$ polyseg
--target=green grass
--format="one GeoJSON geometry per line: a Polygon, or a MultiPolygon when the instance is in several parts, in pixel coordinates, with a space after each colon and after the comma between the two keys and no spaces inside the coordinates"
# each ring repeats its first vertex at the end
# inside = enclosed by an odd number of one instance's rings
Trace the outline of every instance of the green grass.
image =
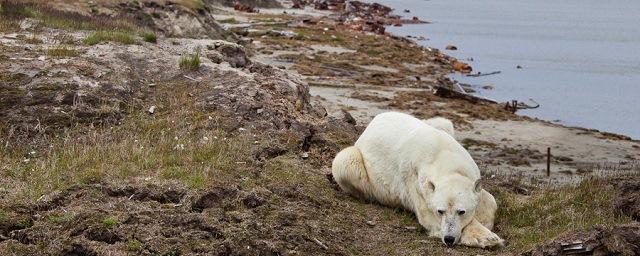
{"type": "Polygon", "coordinates": [[[191,170],[183,168],[177,167],[170,167],[165,169],[160,172],[160,177],[164,179],[171,180],[176,180],[180,181],[188,187],[192,189],[200,189],[204,188],[206,184],[205,182],[207,178],[204,173],[201,173],[200,170],[191,170]]]}
{"type": "Polygon", "coordinates": [[[108,228],[112,228],[118,225],[119,223],[117,218],[113,217],[106,217],[102,222],[103,225],[108,228]]]}
{"type": "Polygon", "coordinates": [[[33,226],[34,224],[33,219],[29,218],[23,218],[19,220],[17,224],[20,228],[28,228],[33,226]]]}
{"type": "Polygon", "coordinates": [[[618,193],[602,181],[586,180],[577,186],[564,187],[545,191],[539,190],[529,198],[520,198],[516,195],[498,190],[493,192],[498,201],[498,222],[499,232],[509,243],[509,247],[518,251],[524,251],[530,249],[535,245],[557,236],[568,231],[585,229],[598,225],[609,225],[630,222],[631,218],[624,216],[618,216],[613,208],[613,201],[618,193]]]}
{"type": "Polygon", "coordinates": [[[48,48],[46,52],[48,56],[53,57],[59,58],[70,57],[74,57],[79,55],[78,51],[74,50],[76,49],[69,48],[66,46],[54,46],[56,47],[48,48]]]}
{"type": "Polygon", "coordinates": [[[54,225],[59,225],[67,223],[71,221],[73,217],[73,216],[69,214],[57,215],[59,214],[54,214],[49,216],[48,215],[47,220],[48,222],[54,225]]]}
{"type": "Polygon", "coordinates": [[[127,240],[127,250],[134,252],[139,251],[142,249],[143,245],[141,242],[136,239],[132,239],[134,238],[127,240]]]}
{"type": "Polygon", "coordinates": [[[146,42],[152,43],[156,43],[157,41],[157,35],[155,33],[151,32],[143,32],[139,34],[143,39],[146,42]]]}
{"type": "Polygon", "coordinates": [[[219,23],[232,24],[239,24],[240,22],[234,18],[230,18],[226,19],[218,20],[219,23]]]}
{"type": "Polygon", "coordinates": [[[189,96],[200,90],[181,80],[174,83],[158,85],[158,101],[154,102],[159,108],[156,115],[152,116],[145,112],[132,111],[122,124],[112,127],[98,127],[89,131],[85,130],[80,127],[58,134],[55,139],[47,140],[41,157],[33,158],[28,162],[23,162],[25,152],[31,152],[33,145],[14,144],[10,147],[0,147],[0,172],[4,177],[15,181],[5,189],[10,190],[14,201],[32,201],[47,193],[68,188],[73,185],[128,180],[138,177],[151,177],[157,180],[177,181],[192,189],[201,189],[218,184],[225,184],[255,168],[253,150],[258,147],[254,142],[256,138],[245,136],[230,136],[223,132],[214,128],[219,121],[215,112],[205,112],[193,109],[195,97],[189,96]],[[163,109],[172,110],[163,113],[163,109]]]}
{"type": "Polygon", "coordinates": [[[201,0],[177,0],[175,2],[186,7],[196,10],[204,10],[205,6],[204,2],[201,0]]]}
{"type": "Polygon", "coordinates": [[[124,44],[135,44],[136,40],[134,34],[130,32],[124,31],[98,31],[85,38],[84,43],[88,45],[94,45],[105,42],[114,42],[124,44]]]}
{"type": "Polygon", "coordinates": [[[179,61],[179,65],[180,69],[191,71],[197,71],[200,67],[201,62],[200,60],[200,56],[199,52],[195,52],[195,53],[185,56],[181,57],[179,61]]]}

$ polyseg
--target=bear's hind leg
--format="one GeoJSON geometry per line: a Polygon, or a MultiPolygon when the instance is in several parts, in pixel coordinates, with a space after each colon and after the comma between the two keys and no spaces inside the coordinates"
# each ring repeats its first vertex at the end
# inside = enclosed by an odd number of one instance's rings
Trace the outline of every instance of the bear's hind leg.
{"type": "Polygon", "coordinates": [[[369,200],[373,199],[371,188],[368,175],[364,165],[363,159],[360,151],[355,145],[341,150],[336,156],[332,164],[332,173],[335,180],[344,191],[352,195],[362,199],[369,200]]]}
{"type": "Polygon", "coordinates": [[[492,230],[494,225],[495,215],[497,208],[497,204],[494,197],[490,193],[483,189],[480,193],[480,197],[478,205],[476,209],[475,215],[475,219],[481,224],[487,228],[487,229],[492,230]]]}

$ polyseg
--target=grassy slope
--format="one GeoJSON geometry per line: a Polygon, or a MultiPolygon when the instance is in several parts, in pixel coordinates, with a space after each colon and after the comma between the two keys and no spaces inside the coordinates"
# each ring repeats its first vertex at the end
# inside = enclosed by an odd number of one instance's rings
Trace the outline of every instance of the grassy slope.
{"type": "MultiPolygon", "coordinates": [[[[0,159],[3,181],[3,191],[12,191],[2,202],[34,202],[44,194],[64,189],[77,184],[135,182],[142,179],[175,181],[182,184],[192,192],[205,191],[213,187],[236,185],[245,190],[266,189],[275,191],[279,188],[296,190],[294,200],[275,192],[268,199],[273,208],[282,210],[258,212],[255,217],[278,226],[284,217],[302,220],[294,223],[296,232],[302,232],[307,221],[327,232],[316,234],[317,238],[336,250],[365,255],[401,254],[423,252],[445,255],[448,251],[436,240],[428,238],[420,229],[413,231],[404,227],[419,227],[412,214],[403,211],[360,202],[337,191],[328,183],[323,174],[326,167],[319,169],[295,155],[288,154],[268,160],[265,165],[258,165],[252,155],[254,148],[270,142],[266,137],[256,141],[250,134],[227,137],[222,131],[205,129],[220,121],[215,114],[193,108],[193,99],[187,95],[195,89],[183,84],[168,84],[161,87],[165,95],[157,98],[166,100],[157,105],[160,110],[154,115],[133,112],[122,125],[94,129],[76,128],[53,140],[48,150],[29,154],[29,149],[3,148],[0,159]],[[375,221],[375,226],[366,225],[366,221],[375,221]]],[[[588,181],[579,186],[548,190],[536,190],[531,196],[525,197],[509,192],[500,187],[491,187],[500,205],[497,224],[499,232],[510,244],[499,252],[521,252],[540,242],[567,231],[598,225],[607,225],[629,221],[628,217],[615,217],[611,204],[616,192],[600,182],[588,181]]],[[[457,253],[486,253],[478,249],[458,248],[457,253]]]]}

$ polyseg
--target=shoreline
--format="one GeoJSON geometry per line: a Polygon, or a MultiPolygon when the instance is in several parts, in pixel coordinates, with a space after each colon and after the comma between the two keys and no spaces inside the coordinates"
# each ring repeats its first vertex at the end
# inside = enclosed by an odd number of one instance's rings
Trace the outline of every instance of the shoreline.
{"type": "MultiPolygon", "coordinates": [[[[399,85],[376,80],[369,80],[364,83],[344,81],[332,84],[333,77],[324,78],[302,73],[305,69],[300,66],[298,61],[285,69],[303,77],[311,86],[311,94],[322,101],[330,115],[341,118],[345,112],[361,126],[365,126],[375,114],[387,111],[400,111],[426,118],[436,115],[447,117],[453,121],[461,136],[458,140],[466,146],[474,158],[483,163],[488,170],[496,170],[503,175],[522,175],[541,180],[546,179],[540,170],[545,168],[544,153],[549,146],[556,160],[552,160],[554,182],[561,184],[579,181],[589,173],[604,175],[608,173],[595,170],[584,170],[583,161],[592,162],[594,167],[603,162],[624,163],[640,160],[639,141],[625,136],[582,127],[571,127],[545,120],[521,115],[514,115],[504,109],[504,105],[500,104],[473,103],[464,100],[443,98],[433,95],[433,89],[437,86],[453,86],[449,79],[445,85],[440,82],[443,77],[447,79],[454,70],[451,63],[456,59],[447,56],[435,48],[423,46],[417,42],[397,35],[369,35],[375,37],[387,37],[398,42],[402,42],[409,47],[419,47],[425,51],[431,51],[435,53],[426,61],[447,66],[445,73],[439,73],[441,78],[431,78],[430,82],[422,86],[415,87],[399,85]],[[538,127],[533,129],[527,127],[538,127]]],[[[257,54],[262,59],[277,60],[277,52],[267,51],[268,58],[263,54],[257,54]]],[[[323,61],[319,53],[310,52],[305,54],[318,61],[323,61]]],[[[376,71],[384,73],[397,72],[384,65],[376,71]]],[[[369,71],[353,69],[353,74],[365,73],[369,71]]],[[[346,49],[359,51],[367,48],[361,44],[359,49],[346,49]]],[[[263,44],[261,38],[254,38],[259,44],[263,44]]],[[[314,28],[323,31],[323,27],[314,28]]],[[[336,27],[337,33],[342,28],[336,27]]],[[[335,31],[330,28],[324,31],[335,31]]],[[[302,40],[302,44],[309,44],[302,40]]]]}
{"type": "MultiPolygon", "coordinates": [[[[635,93],[632,82],[639,78],[637,72],[629,72],[629,68],[637,65],[637,61],[618,57],[616,53],[604,54],[600,51],[579,51],[574,49],[592,49],[591,38],[600,42],[597,49],[604,48],[605,42],[618,43],[616,37],[606,31],[592,32],[584,25],[580,25],[566,37],[557,28],[546,31],[537,28],[544,24],[555,28],[554,23],[535,19],[530,22],[509,14],[503,21],[478,13],[455,18],[458,11],[467,14],[472,10],[488,11],[482,5],[467,1],[452,2],[438,1],[423,4],[418,1],[405,1],[403,7],[392,1],[381,1],[394,7],[411,8],[412,14],[421,14],[422,18],[435,19],[433,24],[411,28],[390,29],[394,34],[433,37],[430,41],[420,41],[421,45],[432,45],[443,48],[448,44],[458,45],[457,51],[442,51],[464,59],[476,59],[470,64],[484,73],[502,70],[502,74],[485,78],[451,77],[463,83],[473,84],[479,94],[501,100],[515,99],[526,102],[530,97],[542,104],[541,109],[522,111],[522,115],[535,117],[569,127],[581,127],[626,136],[635,140],[640,139],[635,124],[639,122],[627,95],[635,93]],[[481,90],[482,85],[499,85],[492,90],[481,90]],[[608,83],[610,89],[604,89],[599,85],[608,83]],[[576,59],[583,60],[584,64],[576,64],[576,59]],[[567,45],[568,49],[563,52],[562,45],[567,45]],[[495,33],[495,38],[485,35],[495,33]],[[520,33],[510,31],[517,28],[520,33]]],[[[586,24],[591,24],[597,20],[610,20],[612,25],[620,20],[609,17],[606,11],[601,13],[569,15],[556,21],[559,27],[565,28],[572,19],[583,18],[586,24]]],[[[505,2],[494,2],[496,6],[509,9],[511,13],[523,15],[522,6],[535,7],[525,1],[520,1],[512,8],[505,2]]],[[[572,14],[566,3],[559,6],[558,13],[572,14]]],[[[630,33],[629,40],[637,40],[637,33],[630,33]]],[[[549,18],[557,18],[550,14],[542,16],[549,18]]],[[[582,6],[578,10],[584,11],[589,8],[582,6]]]]}

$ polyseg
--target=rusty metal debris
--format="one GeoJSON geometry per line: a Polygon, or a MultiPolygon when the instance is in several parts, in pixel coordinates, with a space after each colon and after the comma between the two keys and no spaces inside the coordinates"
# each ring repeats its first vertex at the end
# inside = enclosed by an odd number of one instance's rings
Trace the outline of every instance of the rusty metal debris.
{"type": "Polygon", "coordinates": [[[567,243],[561,243],[562,251],[565,255],[588,254],[591,254],[589,253],[593,250],[592,249],[585,247],[582,241],[573,241],[575,242],[567,243]]]}
{"type": "Polygon", "coordinates": [[[369,32],[382,35],[386,34],[385,27],[389,25],[400,26],[403,24],[409,24],[428,23],[421,20],[417,17],[413,17],[410,19],[405,19],[398,15],[392,15],[393,9],[384,5],[376,3],[367,3],[359,1],[331,0],[319,0],[309,1],[297,0],[292,2],[292,8],[298,8],[302,9],[306,6],[309,5],[318,10],[333,10],[339,14],[331,17],[340,25],[344,25],[353,30],[369,32]]]}

